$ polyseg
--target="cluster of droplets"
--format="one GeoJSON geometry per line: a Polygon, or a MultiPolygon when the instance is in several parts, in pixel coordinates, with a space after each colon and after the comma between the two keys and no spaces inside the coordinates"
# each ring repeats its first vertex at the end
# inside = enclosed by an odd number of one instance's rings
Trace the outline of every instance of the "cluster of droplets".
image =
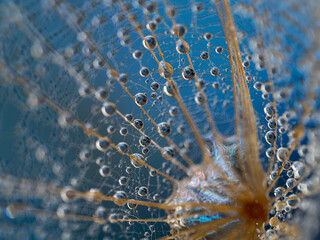
{"type": "MultiPolygon", "coordinates": [[[[153,239],[168,235],[170,228],[166,223],[138,223],[127,219],[161,218],[167,216],[161,209],[138,205],[124,199],[134,199],[155,203],[163,203],[172,193],[172,181],[167,176],[180,180],[187,175],[186,167],[188,158],[197,163],[202,159],[190,126],[179,106],[177,89],[202,135],[206,137],[209,127],[208,119],[203,110],[208,105],[218,129],[225,135],[235,135],[232,104],[234,99],[229,55],[218,16],[213,3],[189,3],[186,7],[191,8],[192,22],[186,19],[183,8],[150,1],[125,1],[80,2],[73,6],[64,1],[44,0],[41,7],[35,2],[3,5],[10,16],[1,26],[1,70],[4,80],[4,95],[12,99],[0,110],[3,114],[10,106],[20,118],[20,122],[14,122],[17,135],[22,136],[19,142],[22,146],[16,156],[16,164],[24,163],[15,171],[7,156],[3,164],[1,174],[12,174],[16,178],[4,177],[2,192],[8,202],[22,198],[26,206],[7,205],[7,215],[14,221],[19,218],[19,209],[28,210],[38,219],[38,209],[47,209],[56,214],[59,221],[53,220],[52,229],[59,228],[54,233],[62,239],[69,239],[77,235],[79,229],[92,238],[146,238],[153,239]],[[79,215],[72,220],[84,221],[79,216],[94,216],[83,225],[67,221],[72,214],[79,215]],[[99,194],[113,197],[113,204],[97,201],[99,194]],[[49,14],[49,18],[41,24],[45,14],[49,14]],[[36,184],[22,180],[32,178],[36,184]],[[30,196],[29,189],[34,189],[34,196],[30,196]],[[40,182],[53,183],[50,187],[40,182]],[[76,189],[84,193],[76,195],[76,189]],[[35,132],[35,126],[42,126],[35,132]],[[39,9],[44,12],[37,16],[39,9]],[[53,26],[54,21],[58,22],[57,26],[53,26]],[[50,197],[44,197],[50,191],[50,197]],[[39,179],[34,178],[37,172],[39,179]],[[125,222],[117,222],[118,218],[125,222]],[[126,232],[132,232],[133,237],[126,232]]],[[[316,190],[318,177],[303,181],[311,173],[310,147],[308,143],[301,145],[294,142],[294,138],[300,109],[281,110],[288,106],[277,103],[285,103],[293,88],[276,87],[271,80],[267,82],[267,58],[260,49],[253,55],[245,47],[242,65],[246,74],[246,80],[253,93],[261,93],[262,100],[256,98],[261,131],[266,143],[262,143],[264,155],[269,162],[274,161],[267,180],[269,185],[275,185],[271,195],[276,199],[270,212],[269,227],[265,235],[272,239],[282,227],[279,223],[292,218],[292,212],[300,206],[302,196],[309,195],[316,190]],[[297,159],[291,159],[291,147],[297,145],[297,159]],[[278,183],[280,177],[284,184],[278,183]]],[[[51,235],[50,230],[46,232],[46,225],[39,224],[39,229],[33,233],[26,230],[21,231],[22,236],[33,234],[40,239],[51,235]]],[[[277,80],[278,71],[273,67],[270,74],[277,80]]]]}
{"type": "MultiPolygon", "coordinates": [[[[47,182],[55,179],[58,186],[70,186],[70,190],[61,193],[61,197],[64,203],[59,203],[58,198],[51,198],[52,209],[56,208],[57,215],[63,223],[60,234],[65,238],[72,236],[72,228],[65,218],[75,212],[82,215],[80,206],[84,203],[72,203],[75,198],[71,189],[83,188],[93,195],[102,192],[115,198],[123,199],[135,197],[145,198],[158,202],[167,198],[171,190],[169,181],[160,177],[156,169],[151,169],[145,174],[139,171],[150,157],[156,156],[156,142],[163,142],[162,138],[170,137],[183,139],[179,146],[165,145],[159,149],[161,156],[155,157],[160,164],[160,170],[168,173],[175,173],[177,178],[183,177],[182,171],[171,163],[171,159],[189,154],[192,149],[190,131],[178,107],[166,97],[174,97],[174,91],[171,85],[158,78],[157,73],[163,78],[173,77],[172,65],[162,59],[157,69],[147,62],[153,61],[150,51],[156,50],[159,45],[169,53],[173,63],[176,53],[185,55],[190,49],[189,43],[182,39],[189,32],[184,24],[177,24],[165,32],[164,39],[153,37],[160,25],[163,31],[165,25],[158,11],[158,4],[153,2],[135,1],[132,8],[128,3],[112,3],[106,0],[103,4],[93,3],[84,3],[83,8],[89,8],[93,12],[90,22],[86,20],[82,12],[70,6],[67,2],[43,1],[43,10],[50,15],[51,19],[60,19],[62,28],[56,30],[66,33],[65,41],[60,32],[48,37],[46,30],[37,30],[37,24],[40,19],[29,19],[29,11],[37,10],[28,6],[9,4],[4,7],[15,16],[8,22],[9,26],[23,26],[16,32],[21,32],[27,45],[32,45],[23,52],[18,62],[29,62],[18,73],[11,70],[16,66],[4,51],[1,55],[10,74],[4,77],[10,79],[25,72],[25,78],[18,82],[27,94],[27,111],[21,109],[21,113],[30,123],[34,113],[44,112],[48,117],[57,114],[57,124],[50,119],[54,139],[56,129],[60,128],[59,132],[63,141],[56,143],[60,152],[57,157],[54,152],[56,146],[33,133],[31,123],[23,126],[25,135],[32,135],[26,151],[33,151],[40,167],[47,170],[47,182]],[[106,26],[111,28],[116,32],[115,37],[97,37],[95,33],[106,26]],[[123,12],[101,14],[96,10],[103,6],[125,9],[129,13],[123,12]],[[68,84],[57,86],[52,77],[58,66],[61,71],[58,76],[59,80],[74,82],[71,89],[68,84]],[[118,60],[122,53],[118,53],[116,44],[111,42],[118,39],[121,46],[119,52],[127,50],[130,56],[126,61],[118,60]],[[110,40],[110,50],[101,52],[95,41],[110,40]],[[138,14],[130,12],[139,10],[145,16],[154,16],[144,26],[138,14]],[[142,40],[133,41],[138,35],[137,28],[148,32],[142,40]],[[98,76],[105,67],[108,81],[105,85],[98,76]],[[123,108],[129,100],[131,106],[136,105],[130,114],[123,108]],[[109,61],[125,71],[114,73],[115,69],[109,68],[109,61]],[[174,48],[166,47],[167,41],[171,41],[176,37],[182,37],[174,43],[174,48]],[[42,88],[41,78],[51,79],[49,86],[42,88]],[[102,132],[97,139],[91,139],[92,132],[102,132]],[[77,143],[73,141],[73,149],[69,150],[69,143],[78,135],[77,143]],[[150,119],[158,119],[155,126],[150,126],[150,119]],[[125,98],[125,88],[134,99],[125,98]],[[99,173],[91,181],[89,172],[99,173]],[[129,165],[123,156],[130,154],[129,165]],[[69,162],[60,160],[69,154],[69,162]],[[43,107],[47,102],[54,111],[43,107]],[[143,107],[151,117],[146,117],[143,113],[143,107]],[[79,88],[70,94],[65,90],[79,88]],[[166,187],[161,190],[160,179],[166,187]],[[78,133],[83,130],[89,137],[78,133]],[[60,159],[51,164],[51,159],[60,159]],[[35,72],[31,71],[35,64],[35,72]]],[[[112,212],[120,211],[116,207],[110,208],[96,203],[93,197],[88,199],[88,208],[93,211],[92,216],[103,219],[126,217],[112,212]]],[[[194,80],[196,72],[189,66],[181,67],[182,59],[173,71],[182,73],[178,75],[179,87],[186,84],[182,80],[194,80]]],[[[203,104],[206,100],[204,93],[198,92],[188,105],[203,104]]],[[[88,230],[90,237],[102,233],[93,223],[88,230]]],[[[179,16],[176,7],[171,7],[166,10],[169,17],[179,16]]],[[[126,213],[134,214],[137,204],[128,203],[126,213]]],[[[213,39],[213,34],[196,32],[208,42],[213,39]]],[[[157,228],[150,224],[144,237],[149,237],[157,228]]],[[[208,87],[211,80],[198,79],[201,87],[208,87]]],[[[113,236],[112,227],[107,224],[101,230],[113,236]]],[[[193,12],[203,11],[203,6],[194,3],[193,12]]],[[[158,209],[147,209],[157,217],[158,209]]],[[[217,77],[220,70],[212,70],[212,76],[217,77]]],[[[9,48],[17,48],[17,43],[13,43],[9,48]]],[[[158,229],[159,236],[166,233],[158,229]]],[[[37,169],[28,169],[29,174],[37,169]]],[[[12,219],[20,214],[11,214],[12,219]]],[[[209,61],[209,49],[206,49],[209,61]]],[[[135,224],[129,221],[129,226],[135,224]]],[[[26,203],[33,204],[26,199],[26,203]]]]}

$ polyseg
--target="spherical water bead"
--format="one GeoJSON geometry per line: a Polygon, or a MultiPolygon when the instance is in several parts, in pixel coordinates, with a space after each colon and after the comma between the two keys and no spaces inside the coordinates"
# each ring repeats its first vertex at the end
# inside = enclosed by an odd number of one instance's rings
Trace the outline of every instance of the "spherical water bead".
{"type": "Polygon", "coordinates": [[[294,118],[296,115],[296,113],[295,112],[291,110],[292,111],[285,111],[283,115],[285,118],[290,119],[294,118]]]}
{"type": "Polygon", "coordinates": [[[91,156],[91,153],[88,149],[84,149],[80,151],[79,156],[80,160],[86,162],[84,161],[88,161],[89,160],[91,156]]]}
{"type": "Polygon", "coordinates": [[[302,145],[298,148],[298,152],[300,156],[301,157],[305,157],[308,153],[309,152],[308,147],[307,145],[302,145]]]}
{"type": "Polygon", "coordinates": [[[106,208],[102,206],[98,206],[98,207],[95,212],[95,217],[103,219],[106,219],[107,217],[107,212],[106,208]]]}
{"type": "Polygon", "coordinates": [[[135,103],[139,106],[145,106],[147,102],[148,98],[147,100],[147,95],[143,93],[138,93],[134,96],[135,100],[135,103]]]}
{"type": "MultiPolygon", "coordinates": [[[[193,145],[193,143],[191,139],[186,139],[184,142],[184,147],[189,150],[192,149],[193,145]]],[[[210,140],[211,144],[212,144],[212,143],[210,140]]]]}
{"type": "Polygon", "coordinates": [[[297,181],[293,178],[289,178],[288,180],[287,178],[286,185],[288,189],[289,187],[289,189],[294,187],[296,182],[297,181]]]}
{"type": "Polygon", "coordinates": [[[121,73],[119,76],[119,81],[124,84],[128,82],[129,78],[128,74],[124,73],[121,73]]]}
{"type": "Polygon", "coordinates": [[[262,84],[262,86],[261,90],[266,93],[270,93],[272,89],[270,83],[268,82],[266,82],[262,84]]]}
{"type": "Polygon", "coordinates": [[[117,32],[117,34],[118,38],[123,39],[121,38],[126,38],[130,36],[130,29],[126,27],[122,28],[120,28],[117,32]]]}
{"type": "Polygon", "coordinates": [[[132,153],[132,158],[130,158],[131,163],[135,168],[139,168],[143,166],[143,165],[136,160],[137,159],[144,162],[144,158],[141,154],[135,153],[133,155],[132,153]]]}
{"type": "Polygon", "coordinates": [[[73,120],[73,119],[69,113],[65,112],[61,112],[60,114],[59,112],[58,122],[59,124],[62,128],[67,127],[71,124],[72,124],[73,120]]]}
{"type": "Polygon", "coordinates": [[[145,3],[145,8],[148,13],[153,13],[157,10],[158,6],[157,3],[156,3],[152,1],[145,3]]]}
{"type": "Polygon", "coordinates": [[[281,201],[277,201],[274,205],[275,205],[277,212],[282,212],[284,209],[286,205],[285,202],[281,201]]]}
{"type": "Polygon", "coordinates": [[[287,124],[288,123],[288,119],[286,117],[282,116],[281,115],[278,119],[278,122],[279,126],[283,126],[287,124]]]}
{"type": "Polygon", "coordinates": [[[182,77],[186,80],[190,80],[194,79],[195,75],[195,73],[194,69],[189,66],[188,66],[184,68],[182,72],[182,77]]]}
{"type": "Polygon", "coordinates": [[[132,114],[126,114],[125,117],[129,122],[132,122],[133,118],[132,114]]]}
{"type": "Polygon", "coordinates": [[[144,125],[143,121],[140,119],[135,119],[133,122],[134,126],[138,129],[142,129],[144,125]]]}
{"type": "Polygon", "coordinates": [[[302,182],[297,185],[297,188],[303,195],[308,196],[306,195],[311,195],[312,193],[313,192],[319,188],[318,186],[319,180],[317,176],[315,180],[314,176],[312,179],[311,177],[308,181],[302,182]]]}
{"type": "Polygon", "coordinates": [[[102,157],[98,157],[96,160],[96,164],[100,166],[102,166],[104,162],[104,159],[102,157]]]}
{"type": "Polygon", "coordinates": [[[141,59],[141,58],[143,54],[143,52],[139,50],[135,50],[132,54],[133,58],[137,60],[141,59]]]}
{"type": "Polygon", "coordinates": [[[114,14],[112,17],[112,21],[116,24],[121,22],[125,20],[126,16],[122,13],[116,13],[118,14],[114,14]]]}
{"type": "Polygon", "coordinates": [[[122,136],[126,136],[128,133],[128,129],[124,127],[121,127],[119,131],[119,132],[122,136]]]}
{"type": "Polygon", "coordinates": [[[144,187],[140,187],[138,191],[138,195],[141,196],[146,196],[148,193],[148,189],[147,188],[143,186],[144,187]]]}
{"type": "Polygon", "coordinates": [[[120,44],[123,48],[124,47],[130,44],[131,42],[131,38],[126,36],[120,39],[120,44]]]}
{"type": "Polygon", "coordinates": [[[113,125],[109,125],[107,128],[107,132],[110,134],[113,134],[115,131],[116,130],[114,126],[113,125]]]}
{"type": "Polygon", "coordinates": [[[265,100],[269,98],[269,94],[268,93],[264,93],[260,96],[263,97],[261,98],[265,100]]]}
{"type": "Polygon", "coordinates": [[[150,96],[152,99],[156,99],[158,96],[156,92],[152,92],[150,95],[150,96]]]}
{"type": "Polygon", "coordinates": [[[171,65],[168,63],[162,60],[163,61],[160,61],[158,69],[159,73],[161,77],[166,79],[172,77],[173,73],[173,69],[171,65]]]}
{"type": "Polygon", "coordinates": [[[82,54],[86,56],[89,56],[93,53],[94,49],[92,47],[85,45],[84,45],[81,50],[82,54]]]}
{"type": "Polygon", "coordinates": [[[171,126],[173,124],[174,120],[173,118],[168,118],[167,120],[167,124],[171,126]]]}
{"type": "MultiPolygon", "coordinates": [[[[126,199],[128,198],[126,193],[123,191],[118,191],[112,196],[115,198],[122,199],[126,199]]],[[[115,200],[115,203],[118,205],[122,206],[126,203],[123,201],[119,201],[115,200]]]]}
{"type": "Polygon", "coordinates": [[[133,1],[133,5],[135,8],[139,8],[140,6],[144,6],[145,4],[145,0],[135,0],[133,1]]]}
{"type": "Polygon", "coordinates": [[[195,100],[196,104],[201,105],[203,105],[206,101],[206,96],[205,94],[201,92],[197,92],[195,96],[195,100]]]}
{"type": "Polygon", "coordinates": [[[116,107],[115,104],[111,103],[104,103],[102,107],[101,108],[102,114],[107,117],[109,117],[113,115],[116,111],[116,107]]]}
{"type": "Polygon", "coordinates": [[[136,209],[138,205],[133,203],[127,203],[128,208],[131,209],[136,209]]]}
{"type": "Polygon", "coordinates": [[[275,153],[273,148],[268,148],[266,151],[266,155],[268,158],[272,158],[273,157],[275,153]]]}
{"type": "Polygon", "coordinates": [[[171,147],[165,147],[163,148],[161,154],[162,152],[162,156],[165,160],[169,160],[171,159],[175,156],[176,152],[174,148],[170,146],[171,147]]]}
{"type": "Polygon", "coordinates": [[[275,140],[276,142],[276,137],[274,132],[272,131],[268,131],[265,135],[265,139],[267,143],[271,145],[274,144],[275,140]]]}
{"type": "Polygon", "coordinates": [[[121,142],[117,144],[118,149],[123,153],[126,154],[124,153],[128,153],[129,149],[129,145],[128,144],[124,142],[121,142]]]}
{"type": "Polygon", "coordinates": [[[194,3],[192,6],[192,11],[195,12],[199,12],[203,10],[204,9],[204,5],[201,3],[194,3]]]}
{"type": "Polygon", "coordinates": [[[92,66],[96,69],[98,69],[104,66],[105,62],[102,60],[98,58],[97,57],[94,61],[93,59],[92,66]]]}
{"type": "Polygon", "coordinates": [[[157,175],[157,172],[154,170],[152,168],[149,172],[149,174],[152,178],[153,177],[157,175]]]}
{"type": "Polygon", "coordinates": [[[295,161],[292,165],[292,168],[294,176],[295,179],[299,179],[303,177],[307,174],[307,168],[305,164],[303,162],[299,161],[295,161]]]}
{"type": "Polygon", "coordinates": [[[292,162],[289,161],[285,162],[285,163],[283,167],[284,170],[289,170],[291,167],[291,163],[292,162]]]}
{"type": "Polygon", "coordinates": [[[268,121],[273,118],[271,116],[267,116],[264,118],[268,121]]]}
{"type": "MultiPolygon", "coordinates": [[[[284,209],[285,212],[288,213],[292,210],[290,206],[286,205],[284,209]]],[[[288,216],[288,215],[287,214],[287,216],[288,216]]]]}
{"type": "Polygon", "coordinates": [[[132,168],[130,167],[126,167],[126,173],[130,174],[132,172],[132,168]]]}
{"type": "Polygon", "coordinates": [[[214,82],[212,85],[213,88],[218,89],[220,85],[218,82],[214,82]]]}
{"type": "MultiPolygon", "coordinates": [[[[115,221],[118,217],[117,218],[117,214],[113,213],[111,213],[108,218],[109,222],[111,222],[111,223],[115,221]]],[[[124,205],[123,203],[122,205],[123,201],[117,200],[119,202],[115,202],[116,204],[120,206],[124,205]]]]}
{"type": "Polygon", "coordinates": [[[219,74],[219,69],[217,67],[213,67],[210,71],[211,75],[214,76],[218,76],[219,74]]]}
{"type": "Polygon", "coordinates": [[[300,199],[297,195],[293,194],[292,194],[288,196],[286,200],[287,205],[291,207],[292,209],[296,209],[299,205],[300,203],[300,199]]]}
{"type": "Polygon", "coordinates": [[[262,83],[260,81],[256,81],[258,82],[255,82],[254,87],[256,90],[261,90],[262,86],[262,83]]]}
{"type": "Polygon", "coordinates": [[[119,184],[122,185],[126,185],[128,182],[128,178],[124,176],[121,176],[119,179],[119,184]]]}
{"type": "Polygon", "coordinates": [[[107,88],[103,87],[99,87],[95,93],[95,97],[99,100],[103,101],[104,100],[108,97],[109,93],[107,88]]]}
{"type": "Polygon", "coordinates": [[[65,202],[68,202],[76,198],[77,197],[76,192],[75,190],[68,186],[66,187],[64,187],[60,192],[61,199],[65,202]]]}
{"type": "Polygon", "coordinates": [[[177,12],[177,9],[173,6],[169,6],[166,8],[166,12],[169,17],[172,17],[176,16],[177,12]]]}
{"type": "Polygon", "coordinates": [[[92,19],[91,23],[93,27],[96,27],[101,24],[105,22],[107,21],[105,20],[107,20],[105,16],[96,16],[92,19]]]}
{"type": "Polygon", "coordinates": [[[111,171],[110,167],[109,167],[105,165],[104,165],[100,167],[99,172],[102,177],[107,177],[110,173],[111,171]]]}
{"type": "Polygon", "coordinates": [[[57,211],[56,213],[59,218],[63,218],[67,215],[71,213],[70,207],[66,204],[60,204],[58,208],[57,207],[57,211]]]}
{"type": "Polygon", "coordinates": [[[272,103],[268,103],[264,108],[264,111],[267,116],[271,116],[272,117],[275,113],[275,109],[272,103]]]}
{"type": "Polygon", "coordinates": [[[173,35],[175,35],[179,37],[180,37],[184,36],[187,32],[187,28],[183,25],[181,24],[177,24],[173,26],[171,31],[173,35]]]}
{"type": "Polygon", "coordinates": [[[165,122],[162,122],[158,124],[158,131],[159,135],[163,137],[168,136],[171,132],[171,130],[170,125],[165,122]]]}
{"type": "Polygon", "coordinates": [[[149,153],[149,148],[142,148],[141,152],[145,155],[148,153],[149,153]]]}
{"type": "Polygon", "coordinates": [[[153,36],[149,35],[145,37],[143,41],[143,45],[146,49],[150,50],[154,50],[157,46],[157,44],[156,40],[153,36]]]}
{"type": "Polygon", "coordinates": [[[176,49],[179,54],[184,54],[189,51],[190,48],[188,43],[186,41],[182,40],[178,40],[176,43],[176,49]]]}
{"type": "Polygon", "coordinates": [[[148,22],[146,26],[149,31],[155,31],[157,29],[158,25],[158,23],[154,20],[152,20],[148,22]]]}
{"type": "Polygon", "coordinates": [[[210,41],[212,39],[213,35],[210,33],[208,32],[204,34],[204,36],[205,40],[210,41]]]}
{"type": "Polygon", "coordinates": [[[223,48],[220,46],[219,46],[215,48],[215,52],[219,54],[221,54],[223,52],[223,48]]]}
{"type": "Polygon", "coordinates": [[[151,139],[149,137],[145,136],[141,136],[139,140],[139,144],[143,147],[148,147],[150,145],[151,141],[151,139]]]}
{"type": "Polygon", "coordinates": [[[170,116],[175,117],[178,115],[178,108],[176,106],[172,106],[171,108],[170,106],[169,112],[170,116]]]}
{"type": "Polygon", "coordinates": [[[209,57],[209,53],[205,51],[200,54],[200,58],[203,60],[208,60],[209,57]]]}
{"type": "Polygon", "coordinates": [[[293,170],[288,170],[286,175],[290,178],[291,177],[293,176],[293,170]]]}
{"type": "Polygon", "coordinates": [[[201,78],[199,78],[198,81],[201,89],[205,87],[205,81],[201,78]]]}
{"type": "Polygon", "coordinates": [[[37,59],[41,58],[44,54],[44,50],[40,42],[35,42],[32,46],[30,52],[31,56],[35,59],[37,59]]]}
{"type": "Polygon", "coordinates": [[[171,87],[167,81],[164,86],[164,89],[163,90],[166,95],[170,97],[174,97],[174,92],[172,88],[171,87]]]}
{"type": "Polygon", "coordinates": [[[48,149],[46,147],[42,146],[38,146],[36,149],[35,154],[36,159],[41,162],[42,161],[43,161],[47,158],[48,154],[48,149]]]}
{"type": "Polygon", "coordinates": [[[181,125],[180,124],[177,128],[177,132],[180,134],[184,134],[186,129],[185,126],[181,125]]]}
{"type": "Polygon", "coordinates": [[[157,192],[155,195],[154,193],[153,199],[154,201],[158,201],[160,198],[160,196],[157,192]]]}
{"type": "Polygon", "coordinates": [[[98,139],[96,142],[96,147],[98,150],[103,152],[107,150],[110,144],[109,142],[104,139],[100,138],[102,139],[98,139]]]}
{"type": "Polygon", "coordinates": [[[155,82],[152,82],[150,86],[150,87],[153,91],[157,91],[158,90],[160,86],[159,83],[155,82]]]}
{"type": "Polygon", "coordinates": [[[277,125],[275,120],[274,119],[270,119],[268,122],[268,127],[271,129],[275,129],[277,125]]]}
{"type": "Polygon", "coordinates": [[[285,192],[285,188],[281,187],[277,187],[274,191],[274,193],[275,197],[279,197],[283,196],[284,192],[285,192]]]}
{"type": "Polygon", "coordinates": [[[277,174],[277,171],[272,171],[270,174],[270,178],[271,180],[275,180],[277,176],[278,172],[277,174]]]}
{"type": "Polygon", "coordinates": [[[279,221],[277,217],[274,217],[270,218],[269,222],[270,226],[275,227],[279,224],[279,221]]]}
{"type": "Polygon", "coordinates": [[[140,70],[140,75],[143,77],[147,77],[148,76],[150,72],[148,68],[146,67],[142,67],[140,70]]]}
{"type": "Polygon", "coordinates": [[[78,91],[80,96],[85,97],[89,95],[90,93],[91,95],[91,90],[89,86],[85,85],[81,85],[78,91]]]}
{"type": "Polygon", "coordinates": [[[242,67],[249,67],[250,63],[249,61],[243,61],[242,65],[244,66],[242,67]]]}
{"type": "Polygon", "coordinates": [[[282,161],[287,161],[289,157],[289,150],[287,148],[281,147],[277,150],[277,157],[278,161],[284,162],[282,161]]]}

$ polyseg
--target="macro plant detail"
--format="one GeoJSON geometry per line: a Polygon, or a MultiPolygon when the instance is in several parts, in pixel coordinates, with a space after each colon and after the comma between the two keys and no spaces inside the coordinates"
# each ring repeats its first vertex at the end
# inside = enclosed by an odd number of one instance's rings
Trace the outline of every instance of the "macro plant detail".
{"type": "Polygon", "coordinates": [[[219,0],[205,1],[184,0],[178,1],[110,0],[94,1],[44,0],[12,1],[1,2],[0,42],[0,121],[1,125],[0,168],[1,217],[0,236],[5,239],[255,239],[271,240],[280,239],[319,239],[319,188],[320,178],[319,155],[319,33],[320,4],[313,0],[265,1],[219,0]]]}

